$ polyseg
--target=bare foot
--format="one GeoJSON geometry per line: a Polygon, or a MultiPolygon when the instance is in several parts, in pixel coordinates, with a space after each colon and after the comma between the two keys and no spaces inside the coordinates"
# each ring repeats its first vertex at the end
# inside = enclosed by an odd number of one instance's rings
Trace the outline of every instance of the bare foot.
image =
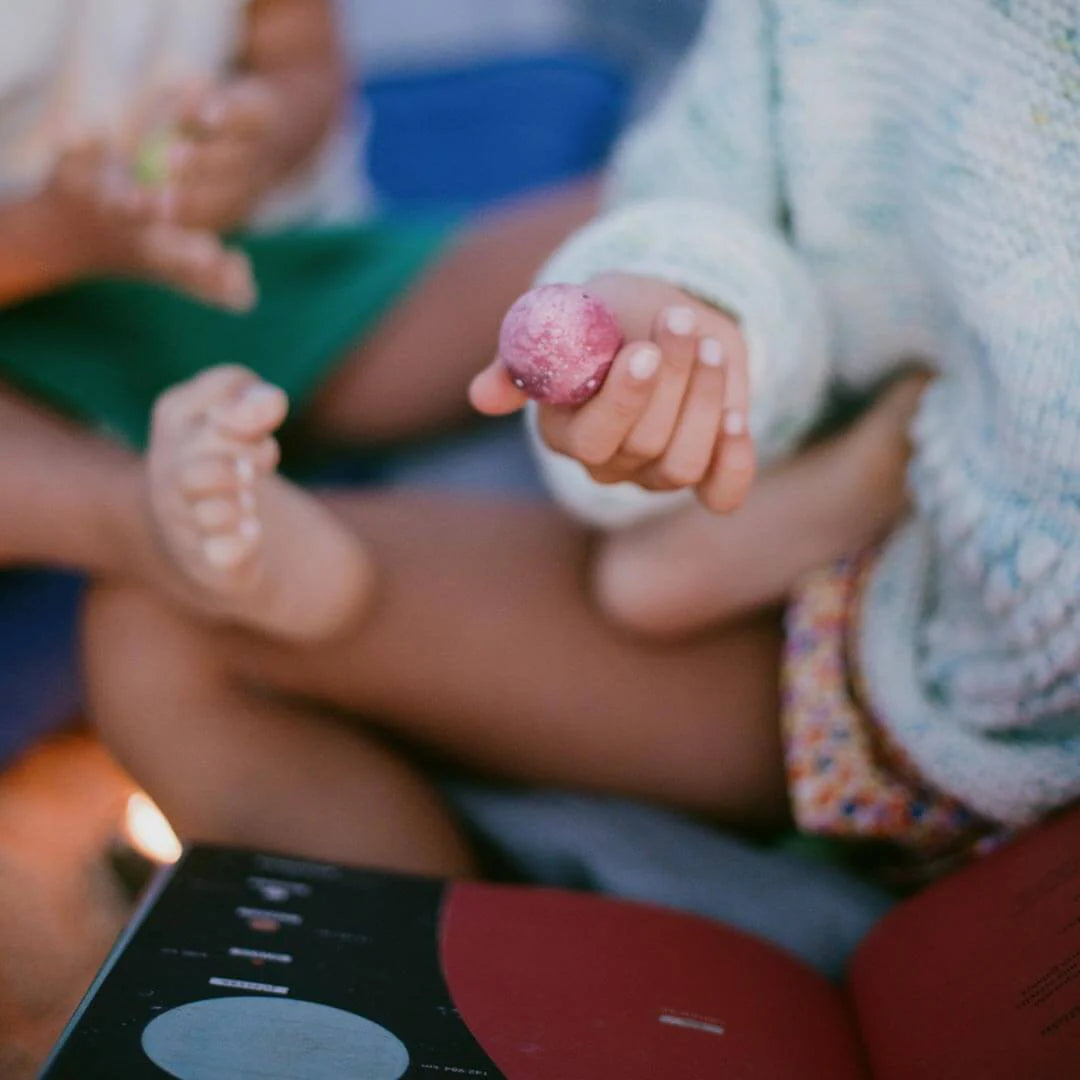
{"type": "Polygon", "coordinates": [[[314,641],[331,635],[363,610],[370,587],[370,565],[361,543],[322,503],[275,473],[280,454],[274,434],[288,412],[287,395],[240,366],[215,367],[165,393],[156,405],[146,462],[150,512],[158,539],[182,579],[182,598],[203,613],[291,640],[314,641]]]}
{"type": "Polygon", "coordinates": [[[907,431],[928,377],[916,375],[899,379],[850,428],[782,463],[761,477],[743,508],[730,516],[713,515],[698,506],[610,535],[599,552],[594,581],[598,602],[613,621],[640,635],[674,638],[709,628],[734,616],[784,602],[801,576],[842,556],[860,551],[885,534],[907,511],[906,472],[910,451],[907,431]]]}
{"type": "Polygon", "coordinates": [[[895,379],[850,427],[806,454],[821,453],[822,480],[828,482],[828,502],[834,516],[827,543],[829,560],[854,553],[879,539],[908,512],[907,470],[912,450],[909,431],[923,392],[932,378],[927,372],[916,372],[895,379]]]}

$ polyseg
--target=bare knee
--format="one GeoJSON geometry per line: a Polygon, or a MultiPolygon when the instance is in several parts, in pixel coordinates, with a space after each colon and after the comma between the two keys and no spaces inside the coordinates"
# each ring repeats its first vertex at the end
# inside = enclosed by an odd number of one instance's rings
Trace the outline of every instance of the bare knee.
{"type": "Polygon", "coordinates": [[[677,583],[671,580],[664,561],[648,546],[627,535],[614,534],[601,545],[593,565],[592,588],[595,602],[607,620],[613,625],[638,637],[663,640],[681,636],[696,628],[689,620],[679,597],[677,583]]]}
{"type": "Polygon", "coordinates": [[[84,648],[89,718],[112,754],[166,811],[175,828],[186,839],[224,840],[237,834],[234,824],[247,810],[241,790],[217,759],[213,747],[231,728],[230,713],[220,705],[232,692],[225,663],[213,634],[150,592],[132,586],[98,585],[91,590],[84,608],[84,648]]]}
{"type": "Polygon", "coordinates": [[[123,727],[128,718],[144,715],[152,702],[189,675],[196,658],[196,632],[183,615],[149,591],[133,585],[101,584],[92,587],[84,603],[82,633],[84,664],[91,718],[106,734],[123,727]]]}

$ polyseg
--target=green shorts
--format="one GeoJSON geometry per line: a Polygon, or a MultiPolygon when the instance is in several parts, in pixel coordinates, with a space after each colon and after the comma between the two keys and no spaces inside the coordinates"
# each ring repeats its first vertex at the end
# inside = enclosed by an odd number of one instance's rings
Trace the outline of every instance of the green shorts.
{"type": "Polygon", "coordinates": [[[246,365],[302,402],[446,245],[456,226],[449,221],[408,223],[382,222],[292,230],[239,237],[235,244],[250,255],[259,289],[259,306],[249,314],[237,315],[216,310],[157,286],[127,281],[97,281],[78,284],[0,311],[0,380],[64,413],[110,433],[137,448],[145,444],[152,403],[162,391],[208,367],[231,362],[246,365]]]}

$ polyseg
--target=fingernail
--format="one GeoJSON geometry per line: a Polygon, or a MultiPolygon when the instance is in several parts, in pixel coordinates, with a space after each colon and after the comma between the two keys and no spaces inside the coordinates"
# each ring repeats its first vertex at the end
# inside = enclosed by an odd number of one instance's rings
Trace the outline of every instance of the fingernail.
{"type": "Polygon", "coordinates": [[[659,366],[661,357],[660,350],[653,345],[642,345],[633,351],[628,361],[628,369],[632,377],[640,381],[647,380],[655,374],[659,366]]]}
{"type": "Polygon", "coordinates": [[[254,483],[255,477],[255,467],[252,461],[246,457],[236,457],[236,470],[238,479],[241,485],[249,486],[254,483]]]}
{"type": "Polygon", "coordinates": [[[666,314],[665,322],[669,331],[678,335],[687,335],[693,331],[695,323],[695,315],[692,309],[685,307],[672,307],[666,314]]]}
{"type": "Polygon", "coordinates": [[[698,358],[703,365],[714,368],[718,368],[722,366],[725,360],[723,347],[718,339],[707,337],[700,341],[698,349],[698,358]]]}
{"type": "Polygon", "coordinates": [[[747,431],[747,422],[745,414],[742,410],[736,409],[730,409],[725,413],[723,424],[724,433],[729,436],[739,436],[744,435],[747,431]]]}

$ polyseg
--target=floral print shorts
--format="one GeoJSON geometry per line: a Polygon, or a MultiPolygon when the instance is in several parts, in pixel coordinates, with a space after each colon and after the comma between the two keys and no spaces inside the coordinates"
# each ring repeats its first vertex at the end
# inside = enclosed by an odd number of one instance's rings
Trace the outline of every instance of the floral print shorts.
{"type": "Polygon", "coordinates": [[[951,797],[928,786],[864,705],[854,675],[848,646],[856,637],[859,596],[877,552],[869,551],[857,557],[844,559],[809,576],[795,595],[786,615],[786,640],[782,679],[782,727],[790,798],[796,825],[802,832],[839,839],[885,842],[908,862],[952,864],[993,844],[995,828],[951,797]]]}

